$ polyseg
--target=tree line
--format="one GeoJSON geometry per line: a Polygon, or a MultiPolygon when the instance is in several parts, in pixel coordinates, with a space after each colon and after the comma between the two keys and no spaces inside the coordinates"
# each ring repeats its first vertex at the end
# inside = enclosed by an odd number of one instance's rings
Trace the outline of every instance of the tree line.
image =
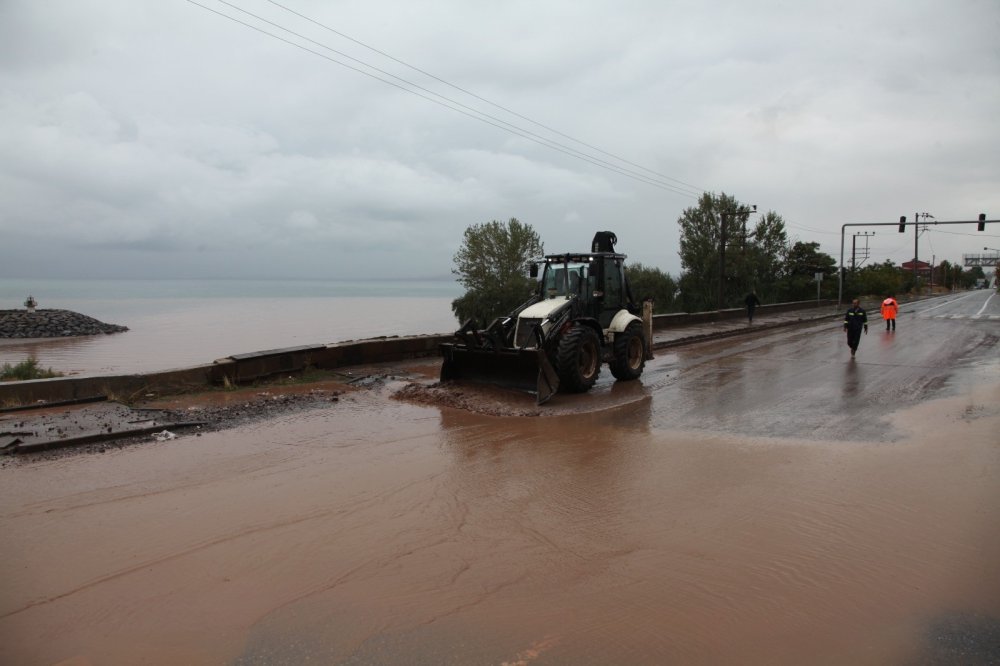
{"type": "MultiPolygon", "coordinates": [[[[822,274],[818,295],[825,299],[838,297],[837,263],[833,257],[820,251],[818,242],[789,241],[783,218],[774,211],[759,212],[728,194],[703,193],[697,204],[684,210],[679,218],[681,273],[677,278],[657,268],[636,262],[626,263],[626,274],[633,296],[638,300],[653,299],[654,313],[695,312],[741,307],[747,294],[754,292],[763,304],[815,299],[817,295],[816,275],[822,274]]],[[[544,254],[543,242],[531,226],[513,218],[505,223],[496,220],[467,227],[452,271],[467,292],[452,302],[452,310],[461,323],[472,318],[482,325],[510,312],[532,295],[536,283],[527,275],[531,262],[544,254]]],[[[888,261],[848,271],[844,275],[844,296],[903,294],[915,288],[913,276],[888,261]]],[[[983,275],[982,269],[965,270],[946,261],[935,269],[934,282],[948,288],[969,288],[983,275]]]]}

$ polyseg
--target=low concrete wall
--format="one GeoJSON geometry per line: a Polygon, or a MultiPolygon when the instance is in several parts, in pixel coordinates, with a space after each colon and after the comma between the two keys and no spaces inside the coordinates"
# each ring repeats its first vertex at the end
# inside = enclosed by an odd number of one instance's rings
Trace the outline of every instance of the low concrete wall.
{"type": "MultiPolygon", "coordinates": [[[[742,318],[746,316],[746,308],[733,308],[695,313],[677,313],[653,315],[653,330],[659,330],[683,327],[688,325],[742,318]]],[[[837,302],[827,299],[817,301],[816,300],[784,303],[757,306],[756,313],[760,315],[821,307],[833,307],[837,302]]]]}
{"type": "Polygon", "coordinates": [[[100,396],[104,396],[126,401],[139,397],[148,392],[166,393],[180,391],[209,384],[217,368],[214,364],[142,374],[83,377],[67,377],[0,383],[0,407],[32,404],[40,401],[55,402],[100,396]]]}
{"type": "Polygon", "coordinates": [[[307,367],[326,369],[409,359],[437,355],[439,344],[452,338],[449,334],[379,338],[322,345],[270,350],[227,357],[206,365],[141,374],[82,377],[69,377],[0,383],[0,406],[17,406],[31,404],[41,401],[54,402],[99,396],[105,396],[125,401],[141,398],[147,393],[170,394],[226,382],[244,383],[278,374],[302,371],[307,367]]]}
{"type": "MultiPolygon", "coordinates": [[[[52,402],[102,396],[128,401],[143,397],[146,393],[169,394],[227,382],[245,383],[283,373],[295,373],[310,367],[328,369],[403,360],[437,355],[440,343],[452,340],[452,335],[434,335],[384,337],[322,345],[294,347],[234,355],[195,367],[140,374],[87,377],[69,377],[0,383],[0,407],[32,404],[39,401],[52,402]]],[[[660,330],[713,321],[733,319],[745,316],[745,308],[737,308],[711,312],[653,315],[653,329],[660,330]]],[[[817,306],[816,301],[761,305],[757,311],[762,314],[812,308],[817,306]]],[[[819,306],[832,306],[834,301],[820,301],[819,306]]]]}

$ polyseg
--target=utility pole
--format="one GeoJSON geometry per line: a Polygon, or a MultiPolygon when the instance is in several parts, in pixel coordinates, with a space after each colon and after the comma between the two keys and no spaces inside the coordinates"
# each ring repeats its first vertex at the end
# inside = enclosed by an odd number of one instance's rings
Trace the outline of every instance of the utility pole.
{"type": "MultiPolygon", "coordinates": [[[[726,264],[726,246],[728,239],[728,232],[726,222],[726,212],[720,212],[720,244],[719,255],[720,259],[719,284],[717,310],[723,310],[725,302],[726,264]]],[[[752,212],[756,213],[757,207],[754,203],[752,210],[744,206],[738,207],[734,214],[742,217],[743,221],[743,248],[745,253],[745,245],[747,236],[745,226],[747,216],[752,212]]]]}
{"type": "Polygon", "coordinates": [[[727,238],[727,231],[725,213],[721,211],[720,216],[720,265],[719,284],[717,310],[722,310],[724,306],[725,280],[725,253],[727,238]]]}
{"type": "Polygon", "coordinates": [[[851,270],[853,274],[857,267],[856,260],[856,239],[860,236],[866,238],[866,243],[864,255],[865,261],[869,257],[867,241],[867,237],[875,235],[875,232],[866,232],[853,233],[852,241],[851,270]]]}
{"type": "Polygon", "coordinates": [[[914,256],[912,270],[914,282],[914,289],[916,290],[917,286],[918,272],[917,268],[918,256],[919,221],[922,216],[924,220],[931,219],[935,219],[934,216],[926,212],[921,213],[915,213],[914,224],[914,256]]]}

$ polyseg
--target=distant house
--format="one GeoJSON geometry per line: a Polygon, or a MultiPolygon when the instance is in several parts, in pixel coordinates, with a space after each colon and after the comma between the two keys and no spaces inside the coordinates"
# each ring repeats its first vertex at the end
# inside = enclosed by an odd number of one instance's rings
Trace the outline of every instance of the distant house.
{"type": "MultiPolygon", "coordinates": [[[[931,272],[931,268],[929,263],[917,260],[916,263],[916,271],[919,276],[930,276],[931,272]]],[[[901,263],[901,269],[907,273],[912,273],[914,269],[914,261],[910,261],[901,263]]]]}

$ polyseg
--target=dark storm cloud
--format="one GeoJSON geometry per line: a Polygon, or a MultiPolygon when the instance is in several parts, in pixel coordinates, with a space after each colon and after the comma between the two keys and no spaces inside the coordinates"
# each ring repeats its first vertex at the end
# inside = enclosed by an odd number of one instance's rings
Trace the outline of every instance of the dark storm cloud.
{"type": "MultiPolygon", "coordinates": [[[[632,257],[677,272],[677,216],[696,199],[632,179],[447,109],[186,3],[68,0],[40,3],[23,0],[0,3],[0,60],[0,276],[43,270],[25,261],[26,249],[43,245],[60,257],[59,271],[111,271],[216,275],[333,277],[367,271],[376,260],[391,275],[448,275],[462,231],[470,224],[515,216],[535,226],[550,250],[585,247],[596,228],[614,228],[632,257]],[[165,259],[151,267],[140,259],[150,253],[165,259]]],[[[1000,26],[1000,6],[986,1],[812,4],[647,2],[478,5],[466,3],[329,3],[298,0],[290,7],[574,138],[701,189],[723,191],[786,216],[792,236],[817,241],[836,256],[842,222],[892,220],[920,209],[945,219],[999,211],[1000,135],[994,116],[1000,97],[1000,54],[992,37],[1000,26]]],[[[400,65],[260,0],[233,3],[331,47],[592,157],[632,167],[400,65]]],[[[983,238],[937,235],[927,232],[940,259],[979,249],[983,238]]],[[[873,252],[898,261],[909,258],[906,245],[880,234],[873,252]]],[[[203,0],[208,7],[250,20],[216,0],[203,0]]],[[[344,57],[307,42],[308,48],[350,64],[344,57]]]]}

